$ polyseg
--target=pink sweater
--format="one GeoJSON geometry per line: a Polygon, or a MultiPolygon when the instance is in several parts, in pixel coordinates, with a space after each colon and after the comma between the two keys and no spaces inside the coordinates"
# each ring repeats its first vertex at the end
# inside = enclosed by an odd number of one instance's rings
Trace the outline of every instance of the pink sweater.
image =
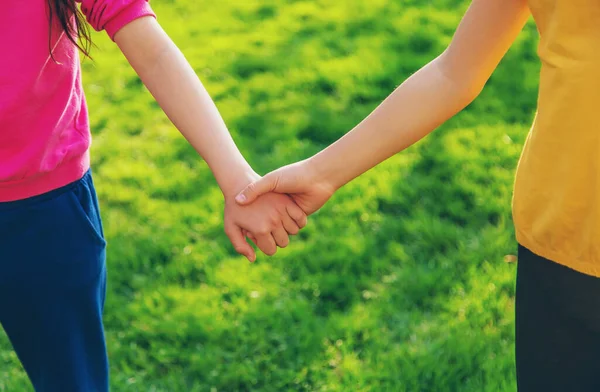
{"type": "MultiPolygon", "coordinates": [[[[69,41],[57,23],[53,24],[50,41],[47,8],[47,0],[19,0],[3,2],[0,19],[0,202],[22,199],[41,194],[65,185],[82,177],[89,168],[89,149],[91,140],[86,103],[81,81],[81,70],[77,48],[69,41]],[[56,63],[50,58],[49,47],[51,43],[56,63]]],[[[96,30],[105,30],[112,39],[119,29],[136,18],[149,15],[154,16],[147,0],[77,0],[90,25],[96,30]]]]}

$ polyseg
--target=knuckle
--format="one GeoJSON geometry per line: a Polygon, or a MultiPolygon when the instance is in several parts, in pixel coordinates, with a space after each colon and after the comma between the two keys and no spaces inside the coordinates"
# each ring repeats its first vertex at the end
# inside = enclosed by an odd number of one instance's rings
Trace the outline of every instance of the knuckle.
{"type": "Polygon", "coordinates": [[[271,231],[271,226],[269,225],[262,225],[257,231],[257,235],[261,236],[265,236],[270,235],[271,231]]]}
{"type": "Polygon", "coordinates": [[[304,221],[302,220],[306,217],[305,216],[303,213],[296,210],[292,210],[290,213],[290,217],[296,221],[299,222],[304,221]]]}
{"type": "MultiPolygon", "coordinates": [[[[282,203],[281,197],[280,199],[279,197],[275,205],[275,209],[281,214],[287,214],[288,206],[288,202],[291,203],[291,201],[290,200],[286,200],[284,199],[282,203]]],[[[287,196],[283,195],[279,195],[277,196],[282,196],[283,198],[287,198],[287,196]]]]}
{"type": "Polygon", "coordinates": [[[268,221],[271,228],[273,228],[277,226],[280,222],[280,220],[279,216],[271,216],[268,221]]]}
{"type": "Polygon", "coordinates": [[[255,183],[251,183],[246,187],[246,191],[250,193],[253,193],[256,189],[256,185],[255,183]]]}
{"type": "Polygon", "coordinates": [[[299,219],[302,217],[302,213],[295,208],[290,208],[289,211],[289,215],[294,219],[299,219]]]}

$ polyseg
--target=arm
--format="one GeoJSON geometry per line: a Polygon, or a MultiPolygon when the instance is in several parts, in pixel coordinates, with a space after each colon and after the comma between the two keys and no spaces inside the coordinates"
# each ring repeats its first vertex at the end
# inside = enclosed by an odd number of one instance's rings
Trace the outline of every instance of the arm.
{"type": "Polygon", "coordinates": [[[525,0],[475,0],[469,8],[452,41],[446,51],[407,80],[370,115],[353,130],[331,146],[314,157],[315,167],[322,169],[321,175],[338,188],[379,163],[416,142],[463,109],[477,97],[529,17],[529,12],[525,0]],[[352,160],[345,159],[352,155],[352,160]]]}
{"type": "Polygon", "coordinates": [[[181,52],[163,30],[154,17],[141,17],[127,24],[116,32],[114,39],[140,78],[169,118],[191,144],[205,160],[213,172],[226,200],[225,223],[225,230],[238,252],[244,254],[252,261],[255,257],[253,250],[245,241],[242,230],[252,233],[259,247],[267,254],[275,254],[277,244],[283,247],[288,243],[287,233],[295,234],[305,223],[305,215],[286,195],[269,195],[254,208],[241,207],[232,202],[234,195],[250,182],[259,178],[239,152],[210,96],[181,52]]]}
{"type": "Polygon", "coordinates": [[[116,33],[114,39],[117,44],[135,71],[171,121],[194,148],[204,159],[213,172],[217,181],[223,192],[227,196],[252,180],[256,179],[256,174],[240,153],[234,142],[213,101],[182,53],[163,30],[153,17],[145,17],[133,21],[125,26],[116,33]]]}
{"type": "Polygon", "coordinates": [[[361,174],[421,139],[463,109],[476,98],[508,49],[525,24],[530,14],[525,0],[474,0],[460,24],[449,47],[442,54],[406,80],[374,111],[348,134],[308,160],[283,168],[268,175],[245,190],[239,198],[241,204],[251,202],[256,195],[272,190],[294,194],[295,200],[307,213],[311,213],[322,206],[334,191],[361,174]]]}

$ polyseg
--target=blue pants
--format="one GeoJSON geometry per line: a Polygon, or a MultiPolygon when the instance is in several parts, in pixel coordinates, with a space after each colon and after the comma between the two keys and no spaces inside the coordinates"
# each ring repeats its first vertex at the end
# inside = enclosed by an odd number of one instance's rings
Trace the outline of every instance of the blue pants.
{"type": "Polygon", "coordinates": [[[106,286],[105,243],[95,190],[90,171],[83,178],[66,186],[42,195],[13,202],[0,203],[0,322],[5,330],[36,391],[40,392],[108,392],[108,364],[102,319],[106,286]]]}

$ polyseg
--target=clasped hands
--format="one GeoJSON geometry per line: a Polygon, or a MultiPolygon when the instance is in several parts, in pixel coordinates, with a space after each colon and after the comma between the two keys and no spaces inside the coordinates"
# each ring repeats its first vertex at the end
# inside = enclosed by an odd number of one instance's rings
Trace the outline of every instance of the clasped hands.
{"type": "Polygon", "coordinates": [[[289,244],[289,235],[296,235],[307,223],[307,217],[323,206],[335,191],[336,187],[324,178],[314,163],[309,159],[280,168],[262,177],[256,175],[253,181],[242,185],[236,194],[225,194],[224,229],[236,251],[252,262],[256,260],[256,254],[253,248],[246,240],[247,237],[264,253],[271,256],[276,253],[277,247],[284,248],[289,244]]]}

